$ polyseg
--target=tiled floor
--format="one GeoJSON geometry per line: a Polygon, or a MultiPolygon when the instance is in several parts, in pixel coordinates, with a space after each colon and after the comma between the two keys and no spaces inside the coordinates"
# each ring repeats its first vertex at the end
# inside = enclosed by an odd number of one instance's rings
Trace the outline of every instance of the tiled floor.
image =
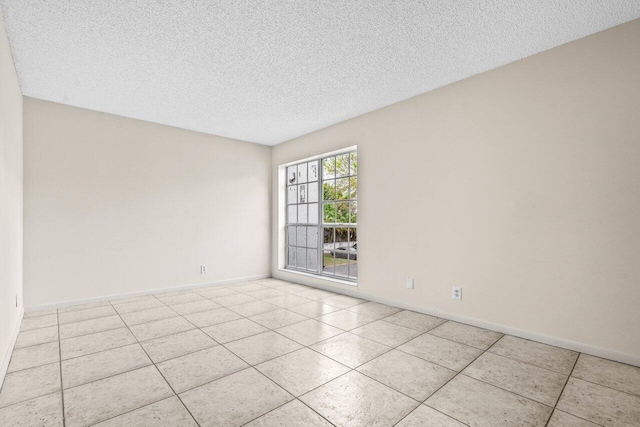
{"type": "Polygon", "coordinates": [[[139,297],[26,314],[0,395],[0,426],[34,426],[38,425],[163,426],[394,426],[522,426],[640,426],[640,368],[614,362],[401,309],[272,279],[255,282],[139,297]]]}

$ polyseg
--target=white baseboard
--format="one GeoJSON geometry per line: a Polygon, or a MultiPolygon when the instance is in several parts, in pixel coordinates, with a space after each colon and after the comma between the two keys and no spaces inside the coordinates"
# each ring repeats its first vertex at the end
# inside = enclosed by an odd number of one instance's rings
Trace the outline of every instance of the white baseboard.
{"type": "Polygon", "coordinates": [[[317,283],[312,281],[308,281],[303,277],[293,279],[289,277],[285,280],[350,296],[356,297],[429,315],[503,333],[530,340],[583,353],[590,355],[640,367],[640,355],[630,354],[573,341],[541,334],[504,325],[485,321],[478,319],[444,312],[389,299],[379,297],[352,290],[317,283]]]}
{"type": "Polygon", "coordinates": [[[121,299],[160,293],[184,290],[194,289],[203,287],[216,286],[235,283],[265,279],[271,277],[268,273],[264,275],[259,275],[202,283],[177,286],[165,288],[161,288],[138,291],[128,293],[114,294],[82,299],[32,306],[25,308],[25,312],[30,312],[51,309],[63,308],[76,305],[97,302],[121,299]]]}
{"type": "Polygon", "coordinates": [[[24,314],[24,309],[25,308],[21,307],[18,313],[18,319],[16,323],[15,327],[12,333],[8,348],[3,360],[2,365],[0,369],[0,389],[1,389],[7,372],[11,357],[20,329],[22,321],[24,314]]]}

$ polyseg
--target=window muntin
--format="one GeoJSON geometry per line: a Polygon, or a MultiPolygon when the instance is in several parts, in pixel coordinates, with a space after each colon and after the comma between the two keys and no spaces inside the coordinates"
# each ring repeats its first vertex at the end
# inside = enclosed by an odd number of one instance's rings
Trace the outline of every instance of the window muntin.
{"type": "Polygon", "coordinates": [[[357,280],[357,151],[324,157],[320,159],[289,166],[286,169],[286,255],[286,268],[351,280],[357,280]]]}

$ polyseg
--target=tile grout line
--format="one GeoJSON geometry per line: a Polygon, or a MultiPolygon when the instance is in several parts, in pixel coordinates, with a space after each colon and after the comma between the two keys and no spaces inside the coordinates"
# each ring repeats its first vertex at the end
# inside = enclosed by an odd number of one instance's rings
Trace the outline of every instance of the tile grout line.
{"type": "Polygon", "coordinates": [[[572,375],[576,365],[580,357],[581,353],[578,353],[578,356],[577,356],[570,373],[566,380],[553,408],[546,423],[545,422],[545,427],[547,427],[560,400],[572,375]]]}
{"type": "Polygon", "coordinates": [[[60,337],[59,311],[56,309],[56,314],[58,322],[57,327],[58,325],[58,351],[59,357],[58,364],[59,362],[60,380],[60,390],[62,410],[62,415],[63,427],[66,426],[66,416],[64,396],[64,386],[62,370],[61,342],[60,337]]]}

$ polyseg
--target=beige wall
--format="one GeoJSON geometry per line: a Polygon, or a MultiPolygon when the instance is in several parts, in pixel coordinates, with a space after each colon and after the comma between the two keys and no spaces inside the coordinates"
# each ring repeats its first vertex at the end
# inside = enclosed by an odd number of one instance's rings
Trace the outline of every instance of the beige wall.
{"type": "Polygon", "coordinates": [[[0,364],[0,386],[3,380],[13,336],[22,312],[22,300],[23,198],[23,99],[7,38],[3,19],[0,13],[0,364]]]}
{"type": "Polygon", "coordinates": [[[25,98],[24,106],[25,140],[25,259],[25,305],[29,307],[186,285],[269,275],[270,148],[151,123],[33,99],[25,98]],[[200,275],[200,264],[208,265],[208,274],[200,275]]]}
{"type": "Polygon", "coordinates": [[[312,282],[278,270],[279,242],[277,165],[355,144],[359,145],[359,293],[452,317],[515,332],[526,331],[526,335],[589,350],[601,348],[610,356],[640,364],[640,119],[640,19],[274,147],[272,155],[272,234],[272,269],[276,277],[312,282]],[[451,299],[452,286],[463,287],[463,301],[451,299]],[[405,289],[405,279],[415,277],[415,290],[405,289]]]}

